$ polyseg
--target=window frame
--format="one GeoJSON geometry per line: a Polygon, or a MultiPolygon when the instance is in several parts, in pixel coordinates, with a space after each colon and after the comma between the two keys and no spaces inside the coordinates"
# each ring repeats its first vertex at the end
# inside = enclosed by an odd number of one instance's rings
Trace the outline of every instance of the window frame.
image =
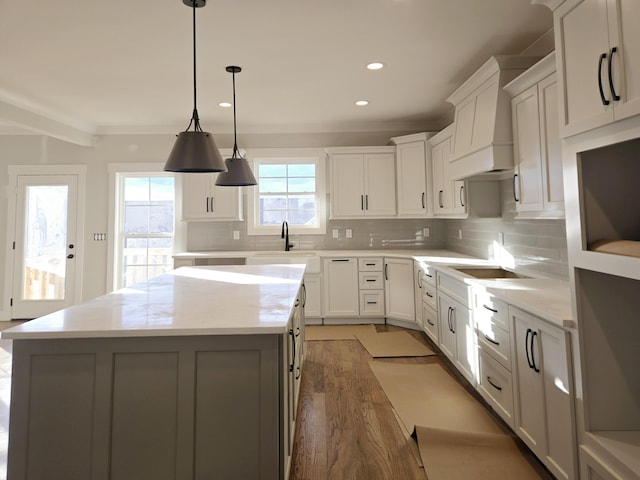
{"type": "MultiPolygon", "coordinates": [[[[326,154],[323,149],[314,149],[270,149],[248,150],[247,159],[251,162],[254,173],[259,183],[259,165],[264,164],[285,163],[289,165],[298,163],[315,164],[315,178],[316,188],[315,195],[317,226],[288,225],[290,234],[301,235],[326,235],[326,205],[327,201],[326,196],[326,154]]],[[[271,235],[281,235],[281,225],[259,226],[259,218],[260,210],[259,206],[260,196],[259,185],[247,191],[247,232],[248,236],[271,235]]]]}

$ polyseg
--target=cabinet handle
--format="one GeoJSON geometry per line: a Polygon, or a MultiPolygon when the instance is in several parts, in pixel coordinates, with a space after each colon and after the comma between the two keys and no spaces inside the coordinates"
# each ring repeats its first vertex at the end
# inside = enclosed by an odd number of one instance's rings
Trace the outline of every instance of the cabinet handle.
{"type": "Polygon", "coordinates": [[[433,298],[433,295],[428,292],[426,292],[426,294],[429,298],[433,298]]]}
{"type": "Polygon", "coordinates": [[[210,212],[209,203],[209,197],[205,197],[206,201],[206,212],[208,213],[210,212]]]}
{"type": "Polygon", "coordinates": [[[422,198],[422,207],[424,210],[425,206],[425,192],[423,192],[422,195],[421,200],[422,198]]]}
{"type": "Polygon", "coordinates": [[[448,307],[447,316],[448,327],[449,331],[453,331],[451,329],[451,307],[448,307]]]}
{"type": "Polygon", "coordinates": [[[499,385],[494,384],[492,380],[491,381],[491,377],[488,376],[486,377],[489,384],[497,390],[500,391],[502,391],[502,387],[497,386],[499,385]]]}
{"type": "Polygon", "coordinates": [[[361,195],[361,210],[364,211],[364,195],[361,195]]]}
{"type": "Polygon", "coordinates": [[[540,370],[536,365],[534,354],[534,341],[535,337],[539,334],[535,331],[532,331],[530,342],[531,360],[533,370],[537,373],[541,372],[540,371],[540,370]]]}
{"type": "Polygon", "coordinates": [[[378,303],[374,301],[367,301],[366,303],[370,305],[375,305],[378,303]]]}
{"type": "Polygon", "coordinates": [[[376,279],[366,279],[366,282],[376,282],[376,279]]]}
{"type": "Polygon", "coordinates": [[[465,206],[464,199],[464,186],[461,186],[460,189],[459,193],[460,201],[461,206],[463,207],[465,206]]]}
{"type": "Polygon", "coordinates": [[[450,307],[451,309],[451,329],[452,333],[456,334],[456,331],[454,327],[455,323],[454,324],[455,319],[454,314],[455,316],[455,307],[450,307]]]}
{"type": "Polygon", "coordinates": [[[295,301],[295,302],[294,306],[296,307],[300,305],[301,301],[300,303],[300,297],[297,297],[295,301]]]}
{"type": "Polygon", "coordinates": [[[442,208],[443,208],[443,202],[442,198],[443,194],[443,190],[439,190],[438,195],[438,199],[439,207],[442,208]]]}
{"type": "Polygon", "coordinates": [[[427,319],[427,323],[432,326],[435,326],[435,322],[434,324],[428,317],[427,319]]]}
{"type": "Polygon", "coordinates": [[[483,307],[488,310],[494,313],[498,313],[498,310],[494,309],[490,307],[485,304],[483,304],[483,307]]]}
{"type": "Polygon", "coordinates": [[[498,346],[500,345],[501,344],[490,337],[488,335],[484,334],[484,338],[491,343],[497,346],[498,346]]]}
{"type": "Polygon", "coordinates": [[[364,265],[369,266],[376,266],[376,264],[374,263],[367,263],[364,265]]]}
{"type": "Polygon", "coordinates": [[[303,291],[303,302],[302,307],[304,308],[306,305],[307,295],[307,291],[306,286],[303,281],[302,287],[303,291]]]}
{"type": "Polygon", "coordinates": [[[603,88],[602,79],[602,64],[607,55],[606,51],[600,55],[598,65],[598,81],[599,91],[601,98],[602,104],[606,106],[610,104],[610,101],[606,99],[603,88]]]}
{"type": "Polygon", "coordinates": [[[289,372],[293,372],[296,356],[296,348],[295,343],[294,333],[293,329],[290,329],[289,332],[291,339],[293,351],[292,361],[290,365],[289,366],[289,372]]]}
{"type": "Polygon", "coordinates": [[[519,199],[516,194],[516,187],[518,174],[517,173],[513,175],[513,194],[514,200],[515,202],[519,202],[519,199]]]}
{"type": "Polygon", "coordinates": [[[532,331],[529,327],[526,332],[525,341],[525,352],[527,361],[529,368],[533,369],[533,366],[531,362],[529,351],[529,345],[530,345],[529,341],[529,337],[532,333],[532,331]]]}
{"type": "Polygon", "coordinates": [[[613,47],[610,51],[608,65],[608,76],[609,84],[612,95],[614,101],[618,101],[622,98],[616,93],[615,87],[613,82],[612,69],[613,54],[617,52],[617,47],[613,47]]]}
{"type": "Polygon", "coordinates": [[[333,259],[330,261],[335,262],[348,262],[351,260],[347,259],[333,259]]]}
{"type": "Polygon", "coordinates": [[[301,368],[302,367],[298,366],[296,368],[296,374],[295,378],[296,380],[300,379],[301,375],[301,368]]]}
{"type": "Polygon", "coordinates": [[[386,280],[390,279],[388,277],[388,264],[385,263],[384,270],[384,274],[385,280],[386,280]]]}
{"type": "Polygon", "coordinates": [[[425,272],[425,275],[430,278],[434,277],[432,276],[434,275],[425,272]]]}
{"type": "Polygon", "coordinates": [[[295,336],[296,338],[300,336],[301,332],[301,329],[298,327],[296,327],[296,331],[295,336]]]}
{"type": "Polygon", "coordinates": [[[418,269],[417,282],[419,289],[422,289],[422,270],[420,269],[418,269]]]}
{"type": "Polygon", "coordinates": [[[365,210],[368,210],[369,209],[368,204],[368,194],[366,194],[365,197],[365,210]]]}

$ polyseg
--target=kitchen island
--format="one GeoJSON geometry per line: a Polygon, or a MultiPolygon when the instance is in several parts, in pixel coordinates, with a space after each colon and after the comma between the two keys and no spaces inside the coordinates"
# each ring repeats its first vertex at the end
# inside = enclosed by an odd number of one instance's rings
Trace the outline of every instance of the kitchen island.
{"type": "Polygon", "coordinates": [[[13,361],[8,463],[8,480],[27,479],[67,480],[106,479],[285,479],[288,475],[304,341],[303,265],[257,266],[184,267],[142,283],[54,313],[2,332],[2,338],[13,339],[13,361]]]}

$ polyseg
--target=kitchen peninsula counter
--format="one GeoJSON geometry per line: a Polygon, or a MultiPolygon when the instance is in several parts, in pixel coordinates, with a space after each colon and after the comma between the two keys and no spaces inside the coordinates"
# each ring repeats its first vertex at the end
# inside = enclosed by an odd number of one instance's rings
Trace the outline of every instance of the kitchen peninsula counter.
{"type": "Polygon", "coordinates": [[[304,324],[301,289],[305,265],[258,266],[187,267],[40,318],[2,332],[2,337],[13,339],[13,366],[8,468],[8,480],[31,478],[64,479],[139,479],[247,478],[282,479],[287,477],[302,359],[304,324]]]}

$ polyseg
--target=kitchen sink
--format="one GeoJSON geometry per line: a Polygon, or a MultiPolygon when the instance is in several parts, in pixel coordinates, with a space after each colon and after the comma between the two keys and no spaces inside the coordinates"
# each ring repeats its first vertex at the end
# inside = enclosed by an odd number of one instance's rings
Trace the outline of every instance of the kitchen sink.
{"type": "Polygon", "coordinates": [[[478,279],[490,279],[513,278],[520,278],[522,279],[531,278],[531,277],[516,273],[512,271],[499,268],[456,268],[456,270],[462,273],[478,279]]]}
{"type": "Polygon", "coordinates": [[[278,264],[306,264],[307,266],[306,273],[320,273],[320,258],[312,251],[297,251],[293,252],[277,251],[271,252],[260,252],[253,256],[246,258],[246,265],[253,265],[278,264]]]}

